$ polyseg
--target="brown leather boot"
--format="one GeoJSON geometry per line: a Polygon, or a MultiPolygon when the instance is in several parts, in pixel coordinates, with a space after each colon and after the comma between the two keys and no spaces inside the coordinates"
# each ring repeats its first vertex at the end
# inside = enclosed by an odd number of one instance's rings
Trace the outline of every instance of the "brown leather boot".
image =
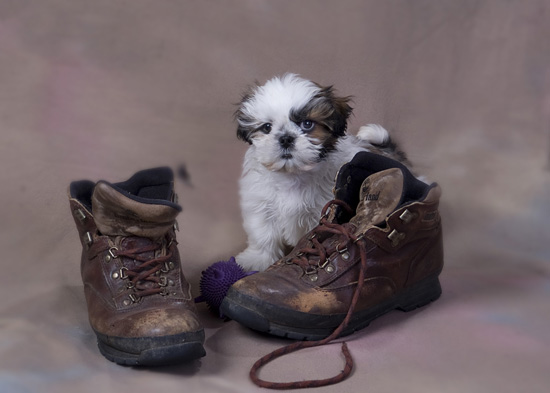
{"type": "Polygon", "coordinates": [[[443,266],[443,253],[441,223],[438,208],[441,191],[437,184],[428,185],[417,179],[399,162],[371,153],[363,152],[356,155],[352,161],[342,167],[337,176],[334,192],[335,199],[326,205],[319,225],[302,238],[292,252],[263,272],[243,278],[232,286],[223,302],[221,309],[225,315],[253,329],[295,339],[316,340],[325,338],[339,328],[339,335],[346,335],[365,327],[374,319],[394,309],[408,311],[424,305],[438,298],[441,292],[438,278],[443,266]],[[344,324],[347,313],[352,312],[344,324]]]}
{"type": "Polygon", "coordinates": [[[138,172],[125,182],[113,184],[101,181],[96,184],[87,180],[72,182],[69,188],[70,205],[83,247],[81,269],[90,323],[98,338],[98,345],[101,352],[107,359],[120,364],[145,366],[171,364],[191,360],[204,356],[204,331],[196,315],[189,286],[182,272],[175,233],[176,217],[181,210],[181,206],[174,202],[173,175],[170,168],[158,168],[138,172]]]}

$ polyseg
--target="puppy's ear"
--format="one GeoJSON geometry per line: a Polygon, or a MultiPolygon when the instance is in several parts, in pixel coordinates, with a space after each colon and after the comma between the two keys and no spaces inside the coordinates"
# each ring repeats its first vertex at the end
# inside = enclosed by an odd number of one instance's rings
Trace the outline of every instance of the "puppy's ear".
{"type": "Polygon", "coordinates": [[[323,98],[324,103],[328,105],[332,110],[329,116],[325,119],[325,123],[330,129],[335,136],[344,136],[347,129],[347,122],[353,110],[353,108],[348,104],[352,101],[352,96],[342,97],[337,97],[332,86],[321,87],[321,90],[319,96],[323,98]]]}
{"type": "Polygon", "coordinates": [[[333,132],[339,136],[343,136],[346,132],[348,119],[352,113],[353,109],[349,104],[351,97],[333,97],[334,115],[334,127],[333,132]]]}
{"type": "Polygon", "coordinates": [[[244,114],[243,108],[244,104],[250,100],[252,96],[252,92],[248,92],[243,95],[243,97],[238,105],[238,109],[234,112],[234,117],[238,124],[237,129],[237,138],[246,142],[252,145],[251,135],[254,130],[244,124],[249,124],[253,121],[249,117],[244,114]]]}

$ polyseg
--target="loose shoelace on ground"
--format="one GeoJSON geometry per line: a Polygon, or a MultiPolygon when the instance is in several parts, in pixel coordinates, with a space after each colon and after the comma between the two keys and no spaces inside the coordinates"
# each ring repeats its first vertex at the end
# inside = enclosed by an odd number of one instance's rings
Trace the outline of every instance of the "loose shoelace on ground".
{"type": "Polygon", "coordinates": [[[113,254],[115,257],[126,257],[142,263],[135,267],[131,268],[124,268],[124,272],[128,278],[130,283],[129,288],[133,288],[138,299],[147,296],[164,292],[163,288],[166,284],[161,276],[154,274],[160,271],[167,271],[165,264],[173,256],[170,252],[166,255],[160,256],[154,258],[144,257],[143,254],[149,252],[154,252],[162,247],[158,244],[152,244],[150,245],[122,251],[114,250],[113,254]],[[150,286],[146,285],[148,281],[158,285],[150,286]]]}
{"type": "MultiPolygon", "coordinates": [[[[359,246],[361,264],[357,284],[345,318],[331,334],[322,340],[314,341],[300,341],[278,349],[264,356],[254,363],[250,371],[250,379],[258,386],[273,389],[294,389],[327,386],[341,382],[351,374],[353,367],[353,360],[346,343],[342,343],[342,352],[345,358],[345,365],[343,370],[335,376],[330,378],[290,382],[274,382],[262,380],[257,375],[261,367],[279,357],[302,349],[325,345],[339,336],[348,324],[359,298],[364,281],[366,268],[367,254],[365,242],[361,235],[357,237],[346,228],[339,224],[329,222],[326,216],[326,212],[330,206],[335,204],[344,207],[347,211],[352,211],[348,205],[338,200],[333,200],[324,206],[320,225],[313,230],[314,235],[320,235],[328,233],[343,235],[359,246]]],[[[319,265],[325,262],[327,257],[334,251],[325,249],[315,236],[311,238],[312,246],[302,249],[292,261],[306,269],[310,267],[308,256],[320,256],[319,265]]]]}

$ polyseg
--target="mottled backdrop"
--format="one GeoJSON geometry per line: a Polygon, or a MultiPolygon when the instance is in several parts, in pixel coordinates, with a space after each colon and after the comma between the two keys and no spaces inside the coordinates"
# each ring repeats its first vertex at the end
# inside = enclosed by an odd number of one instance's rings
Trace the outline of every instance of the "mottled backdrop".
{"type": "MultiPolygon", "coordinates": [[[[201,270],[242,250],[245,243],[238,204],[237,183],[246,145],[236,139],[233,111],[246,85],[289,71],[324,84],[333,84],[342,94],[354,96],[355,114],[350,123],[351,132],[369,121],[388,127],[420,171],[441,184],[446,254],[442,299],[419,311],[389,314],[348,339],[357,366],[353,376],[339,386],[318,391],[377,392],[546,392],[550,383],[550,169],[550,2],[543,0],[434,0],[340,1],[194,0],[0,0],[0,392],[259,392],[248,380],[248,369],[257,358],[287,341],[256,334],[232,322],[220,322],[201,305],[199,311],[206,327],[206,357],[191,365],[149,370],[126,368],[110,363],[98,353],[88,322],[79,274],[80,245],[65,193],[71,179],[120,181],[140,169],[160,165],[187,166],[191,184],[178,179],[177,187],[184,210],[180,217],[180,246],[187,276],[196,294],[201,270]]],[[[304,351],[271,364],[262,375],[277,380],[326,377],[342,368],[338,345],[304,351]]]]}

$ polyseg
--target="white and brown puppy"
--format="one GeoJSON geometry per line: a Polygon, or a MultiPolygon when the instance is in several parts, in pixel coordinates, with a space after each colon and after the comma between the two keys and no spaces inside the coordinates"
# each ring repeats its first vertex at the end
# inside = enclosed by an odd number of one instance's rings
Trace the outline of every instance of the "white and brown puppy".
{"type": "Polygon", "coordinates": [[[386,154],[404,162],[405,157],[390,140],[388,132],[379,125],[362,126],[357,136],[346,134],[347,121],[352,111],[349,97],[337,97],[332,86],[323,87],[292,73],[270,79],[262,86],[254,86],[244,96],[236,113],[238,137],[251,145],[245,155],[240,186],[240,197],[244,228],[248,236],[248,247],[235,258],[245,270],[264,270],[287,253],[297,243],[300,238],[317,225],[322,207],[331,199],[335,176],[342,165],[351,160],[357,152],[366,150],[386,154]]]}

